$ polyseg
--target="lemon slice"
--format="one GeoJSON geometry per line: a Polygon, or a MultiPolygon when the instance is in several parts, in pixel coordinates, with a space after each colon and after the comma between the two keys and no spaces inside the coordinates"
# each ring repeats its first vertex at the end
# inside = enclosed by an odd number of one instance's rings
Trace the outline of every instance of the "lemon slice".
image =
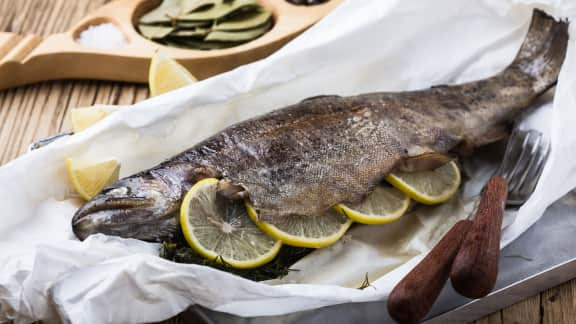
{"type": "Polygon", "coordinates": [[[185,238],[192,248],[205,258],[225,263],[235,268],[245,269],[258,267],[271,261],[279,253],[282,243],[264,234],[250,219],[243,202],[229,200],[216,195],[219,179],[209,178],[197,182],[186,195],[182,203],[180,221],[185,238]]]}
{"type": "Polygon", "coordinates": [[[332,245],[344,235],[352,223],[352,220],[331,209],[324,214],[319,216],[302,216],[298,215],[282,217],[274,222],[265,222],[258,219],[257,213],[251,205],[247,204],[246,207],[251,218],[258,227],[267,234],[272,237],[279,240],[288,245],[299,247],[314,248],[322,248],[332,245]]]}
{"type": "Polygon", "coordinates": [[[436,204],[444,202],[451,198],[456,192],[461,182],[460,170],[455,162],[452,161],[432,171],[428,171],[405,173],[393,173],[387,176],[386,180],[398,189],[414,200],[424,204],[436,204]]]}
{"type": "Polygon", "coordinates": [[[72,109],[69,113],[72,129],[73,132],[76,133],[81,131],[93,125],[107,116],[113,112],[118,110],[120,108],[115,106],[94,105],[96,106],[88,107],[76,108],[72,109]]]}
{"type": "Polygon", "coordinates": [[[68,158],[66,161],[66,166],[68,174],[76,191],[86,200],[90,200],[100,192],[104,188],[110,184],[118,180],[119,176],[120,164],[115,160],[110,160],[93,163],[84,161],[77,159],[68,158]]]}
{"type": "Polygon", "coordinates": [[[184,67],[168,56],[163,55],[159,52],[156,52],[152,58],[149,71],[149,85],[151,96],[156,96],[182,87],[188,85],[197,81],[195,77],[184,67]]]}
{"type": "Polygon", "coordinates": [[[352,205],[339,204],[334,208],[339,212],[344,215],[357,222],[365,224],[384,224],[392,222],[400,218],[405,213],[409,206],[410,200],[403,192],[391,187],[377,186],[372,193],[365,198],[362,202],[352,205]]]}

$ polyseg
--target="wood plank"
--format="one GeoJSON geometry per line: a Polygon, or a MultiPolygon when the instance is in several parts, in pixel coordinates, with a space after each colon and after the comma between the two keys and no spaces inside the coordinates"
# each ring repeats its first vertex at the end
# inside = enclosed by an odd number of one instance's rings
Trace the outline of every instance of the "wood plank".
{"type": "Polygon", "coordinates": [[[510,306],[503,310],[502,311],[502,320],[503,324],[540,324],[540,293],[525,300],[510,306]]]}
{"type": "Polygon", "coordinates": [[[502,320],[502,316],[501,312],[497,312],[492,314],[478,320],[473,323],[477,324],[503,324],[502,320]]]}
{"type": "Polygon", "coordinates": [[[559,323],[566,324],[576,324],[576,280],[572,280],[572,281],[546,291],[541,295],[542,319],[542,324],[555,324],[559,323]]]}

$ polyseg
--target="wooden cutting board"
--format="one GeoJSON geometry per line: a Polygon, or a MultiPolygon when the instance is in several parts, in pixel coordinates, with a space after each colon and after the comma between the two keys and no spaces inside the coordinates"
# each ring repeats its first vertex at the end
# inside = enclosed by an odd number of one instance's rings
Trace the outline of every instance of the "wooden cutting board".
{"type": "Polygon", "coordinates": [[[261,0],[262,5],[272,10],[275,18],[275,23],[272,29],[261,37],[245,44],[227,49],[207,51],[191,50],[164,46],[146,39],[137,32],[134,26],[138,18],[159,4],[161,0],[118,0],[105,5],[87,16],[66,32],[52,35],[45,38],[35,35],[21,35],[13,33],[0,32],[0,89],[46,80],[63,79],[92,79],[137,82],[147,82],[148,66],[153,54],[157,49],[174,58],[189,69],[193,75],[199,79],[204,79],[268,56],[333,10],[343,0],[331,0],[320,5],[310,6],[296,6],[284,0],[261,0]],[[93,25],[98,25],[103,23],[111,23],[118,27],[124,35],[126,45],[118,49],[106,50],[83,47],[75,41],[83,30],[93,25]]]}

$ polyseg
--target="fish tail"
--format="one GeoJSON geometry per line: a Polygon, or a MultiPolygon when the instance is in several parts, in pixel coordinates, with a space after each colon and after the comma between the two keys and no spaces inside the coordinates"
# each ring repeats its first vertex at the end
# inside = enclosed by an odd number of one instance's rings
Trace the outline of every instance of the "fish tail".
{"type": "Polygon", "coordinates": [[[552,17],[540,10],[536,9],[533,14],[532,20],[526,37],[516,57],[507,70],[513,70],[518,71],[529,76],[534,80],[532,85],[533,89],[536,93],[542,93],[556,84],[559,72],[565,57],[568,41],[568,23],[565,21],[557,21],[552,17]]]}

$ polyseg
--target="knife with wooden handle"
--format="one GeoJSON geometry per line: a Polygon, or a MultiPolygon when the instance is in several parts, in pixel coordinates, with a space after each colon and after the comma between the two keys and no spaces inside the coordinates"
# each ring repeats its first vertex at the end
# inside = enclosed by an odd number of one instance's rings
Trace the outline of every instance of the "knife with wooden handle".
{"type": "Polygon", "coordinates": [[[404,323],[408,324],[420,322],[428,313],[445,284],[448,279],[453,261],[458,252],[461,243],[473,223],[468,220],[461,220],[454,225],[420,263],[405,277],[400,282],[393,290],[389,296],[387,303],[388,311],[391,317],[399,323],[404,323]]]}
{"type": "Polygon", "coordinates": [[[450,275],[452,285],[457,292],[468,298],[481,298],[491,292],[495,285],[497,277],[500,248],[501,227],[508,191],[506,178],[494,176],[489,181],[484,190],[476,213],[476,217],[471,227],[463,241],[459,251],[454,261],[450,275]]]}

